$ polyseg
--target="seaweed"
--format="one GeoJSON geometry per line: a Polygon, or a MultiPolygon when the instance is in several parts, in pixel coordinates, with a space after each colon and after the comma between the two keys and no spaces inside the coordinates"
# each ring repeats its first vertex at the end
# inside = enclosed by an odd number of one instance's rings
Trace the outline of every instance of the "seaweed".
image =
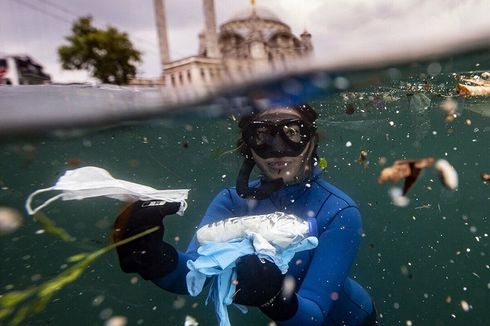
{"type": "MultiPolygon", "coordinates": [[[[50,301],[54,294],[67,285],[77,280],[91,263],[101,256],[107,253],[118,246],[123,245],[136,239],[142,237],[159,229],[161,227],[157,226],[140,233],[92,252],[85,253],[83,252],[68,258],[67,261],[74,264],[59,275],[39,285],[22,290],[11,291],[0,295],[0,323],[10,317],[9,325],[14,326],[20,325],[28,316],[42,312],[50,301]]],[[[61,232],[56,235],[65,237],[65,233],[61,232]]],[[[44,213],[41,219],[46,222],[44,213]]]]}
{"type": "Polygon", "coordinates": [[[55,222],[49,218],[46,214],[40,211],[41,212],[37,212],[34,216],[34,219],[39,223],[46,232],[57,237],[66,242],[74,242],[75,238],[71,236],[68,232],[61,228],[56,226],[55,222]]]}

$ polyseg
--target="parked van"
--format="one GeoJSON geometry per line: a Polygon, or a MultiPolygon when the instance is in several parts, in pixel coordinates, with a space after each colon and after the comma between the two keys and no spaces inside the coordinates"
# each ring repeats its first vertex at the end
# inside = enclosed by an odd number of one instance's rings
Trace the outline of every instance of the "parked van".
{"type": "Polygon", "coordinates": [[[45,84],[51,82],[51,77],[47,74],[43,72],[43,67],[37,63],[31,58],[28,56],[14,55],[0,56],[0,85],[28,85],[45,84]]]}

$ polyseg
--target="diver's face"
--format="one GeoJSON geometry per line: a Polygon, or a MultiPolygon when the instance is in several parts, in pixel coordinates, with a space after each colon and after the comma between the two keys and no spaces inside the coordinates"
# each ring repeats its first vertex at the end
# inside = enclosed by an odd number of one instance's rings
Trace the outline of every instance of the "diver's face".
{"type": "Polygon", "coordinates": [[[292,184],[303,181],[309,173],[311,159],[314,146],[312,138],[305,137],[301,133],[305,127],[301,122],[301,115],[295,110],[284,108],[275,109],[267,111],[259,115],[255,121],[257,123],[256,134],[260,141],[264,137],[268,137],[267,142],[264,146],[269,147],[256,149],[251,148],[254,160],[264,176],[268,180],[282,178],[285,184],[292,184]],[[270,132],[271,129],[276,132],[270,132]],[[303,140],[307,141],[299,143],[303,140]]]}

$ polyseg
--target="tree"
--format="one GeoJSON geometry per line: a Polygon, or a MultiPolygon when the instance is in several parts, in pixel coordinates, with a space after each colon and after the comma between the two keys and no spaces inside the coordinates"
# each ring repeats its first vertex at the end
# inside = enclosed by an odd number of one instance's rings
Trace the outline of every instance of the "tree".
{"type": "Polygon", "coordinates": [[[119,85],[126,84],[136,75],[136,64],[141,61],[141,52],[135,49],[128,37],[127,33],[120,32],[115,28],[110,26],[104,30],[92,26],[92,16],[82,17],[75,21],[72,27],[72,35],[65,37],[69,44],[58,48],[58,53],[63,69],[72,70],[88,70],[92,76],[104,83],[117,84],[119,85]]]}

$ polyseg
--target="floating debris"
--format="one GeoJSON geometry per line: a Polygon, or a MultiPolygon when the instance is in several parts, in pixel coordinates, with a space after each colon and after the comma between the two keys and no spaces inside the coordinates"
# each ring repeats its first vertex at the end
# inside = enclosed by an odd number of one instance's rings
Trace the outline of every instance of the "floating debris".
{"type": "Polygon", "coordinates": [[[382,166],[383,164],[384,166],[387,162],[387,158],[385,157],[379,157],[378,160],[378,164],[382,166]]]}
{"type": "Polygon", "coordinates": [[[373,109],[377,110],[378,111],[384,111],[387,109],[386,106],[385,98],[383,96],[377,95],[373,95],[375,96],[370,96],[368,97],[368,101],[365,106],[366,110],[373,109]]]}
{"type": "Polygon", "coordinates": [[[105,298],[103,295],[99,295],[92,300],[92,305],[94,306],[98,306],[104,302],[105,298]]]}
{"type": "Polygon", "coordinates": [[[417,179],[420,174],[421,170],[425,168],[432,167],[434,160],[432,157],[416,160],[401,160],[395,161],[393,165],[382,170],[380,175],[378,178],[378,183],[382,184],[389,181],[396,182],[405,179],[402,195],[405,195],[413,184],[417,179]]]}
{"type": "Polygon", "coordinates": [[[326,170],[328,166],[328,164],[327,160],[323,157],[322,156],[319,160],[319,166],[321,170],[326,170]]]}
{"type": "Polygon", "coordinates": [[[455,190],[458,186],[458,175],[456,171],[452,165],[447,161],[443,159],[441,159],[436,162],[435,167],[437,171],[438,171],[442,182],[447,188],[451,190],[455,190]]]}
{"type": "Polygon", "coordinates": [[[415,93],[408,93],[407,96],[409,103],[409,107],[411,112],[420,113],[422,113],[430,106],[431,102],[430,98],[426,95],[423,93],[417,92],[415,93]]]}
{"type": "Polygon", "coordinates": [[[17,230],[21,226],[22,222],[22,215],[15,209],[8,207],[0,207],[0,235],[8,234],[13,232],[17,230]]]}
{"type": "Polygon", "coordinates": [[[440,108],[443,111],[447,114],[445,121],[449,123],[453,121],[457,116],[457,112],[458,104],[455,100],[451,98],[447,98],[441,103],[440,108]]]}
{"type": "Polygon", "coordinates": [[[408,197],[404,196],[402,189],[395,187],[394,187],[389,190],[389,194],[393,204],[396,206],[401,207],[405,207],[410,203],[410,199],[408,197]]]}
{"type": "Polygon", "coordinates": [[[81,163],[81,160],[78,158],[71,158],[66,161],[66,163],[69,167],[76,168],[74,167],[79,167],[81,163]]]}
{"type": "Polygon", "coordinates": [[[355,108],[354,105],[349,103],[349,104],[346,105],[345,113],[349,115],[353,114],[355,112],[355,108]]]}
{"type": "Polygon", "coordinates": [[[186,315],[185,319],[184,326],[198,326],[199,324],[195,318],[189,315],[186,315]]]}
{"type": "Polygon", "coordinates": [[[179,310],[183,308],[185,308],[184,307],[186,303],[186,299],[182,296],[177,296],[175,300],[174,300],[172,305],[175,310],[179,310]]]}
{"type": "Polygon", "coordinates": [[[415,209],[425,209],[430,208],[433,206],[430,204],[426,204],[424,205],[420,205],[422,206],[415,207],[415,209]]]}
{"type": "Polygon", "coordinates": [[[369,161],[367,160],[368,156],[368,151],[366,150],[361,150],[358,158],[357,162],[365,168],[367,168],[369,161]]]}
{"type": "Polygon", "coordinates": [[[464,312],[465,310],[465,312],[469,311],[471,307],[465,300],[461,300],[460,303],[460,305],[464,312]]]}
{"type": "Polygon", "coordinates": [[[127,317],[121,316],[114,316],[112,317],[106,321],[105,326],[126,326],[127,324],[127,317]]]}
{"type": "Polygon", "coordinates": [[[456,90],[459,95],[468,97],[475,96],[490,96],[490,78],[488,77],[490,74],[489,72],[485,72],[478,76],[473,76],[469,78],[460,77],[456,87],[456,90]]]}
{"type": "Polygon", "coordinates": [[[290,298],[294,293],[296,286],[296,282],[295,278],[289,275],[285,277],[283,283],[282,295],[286,298],[290,298]]]}
{"type": "Polygon", "coordinates": [[[481,179],[484,181],[490,181],[490,173],[481,173],[481,179]]]}
{"type": "Polygon", "coordinates": [[[490,85],[484,86],[474,86],[461,84],[457,84],[457,86],[456,90],[459,95],[468,97],[475,96],[490,96],[490,85]]]}

